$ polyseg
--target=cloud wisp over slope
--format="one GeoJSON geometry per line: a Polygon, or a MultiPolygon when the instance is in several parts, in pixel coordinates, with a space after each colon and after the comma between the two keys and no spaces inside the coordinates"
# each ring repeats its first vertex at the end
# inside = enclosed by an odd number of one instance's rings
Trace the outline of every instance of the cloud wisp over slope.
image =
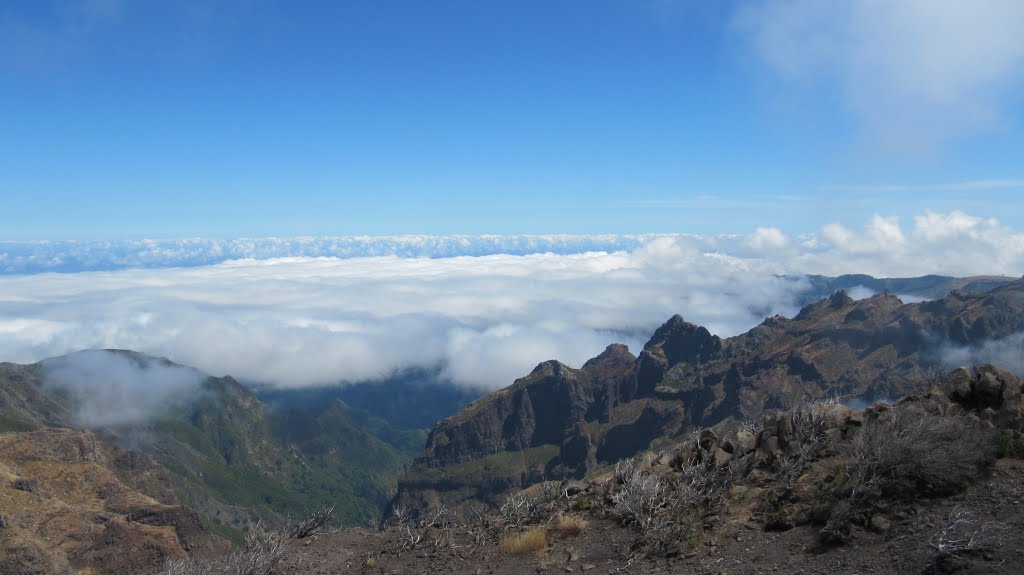
{"type": "MultiPolygon", "coordinates": [[[[163,356],[210,373],[290,386],[374,379],[414,366],[438,366],[455,383],[500,387],[523,375],[539,362],[556,357],[576,367],[614,341],[626,342],[635,352],[655,327],[676,312],[724,337],[740,333],[774,314],[793,315],[799,295],[808,287],[799,274],[867,273],[878,276],[1020,274],[1024,267],[1024,234],[992,220],[955,212],[947,214],[926,213],[907,225],[878,215],[859,231],[832,224],[813,236],[793,237],[775,228],[761,228],[745,236],[657,236],[634,248],[611,251],[406,257],[379,254],[347,258],[302,256],[235,260],[195,267],[10,275],[0,277],[0,359],[22,363],[85,348],[128,348],[163,356]]],[[[475,238],[466,236],[464,252],[473,254],[475,238]]]]}
{"type": "Polygon", "coordinates": [[[154,415],[164,413],[170,408],[193,401],[199,392],[204,376],[194,369],[172,364],[144,356],[101,350],[88,350],[44,361],[44,382],[67,393],[76,401],[76,423],[89,427],[101,427],[137,424],[149,421],[154,415]]]}

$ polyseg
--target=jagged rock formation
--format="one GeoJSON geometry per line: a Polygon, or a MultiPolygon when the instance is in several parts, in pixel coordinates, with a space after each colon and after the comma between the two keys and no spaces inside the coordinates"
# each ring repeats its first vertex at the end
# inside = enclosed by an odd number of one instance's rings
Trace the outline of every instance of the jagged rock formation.
{"type": "Polygon", "coordinates": [[[808,306],[792,319],[775,316],[744,334],[724,340],[676,315],[658,329],[636,358],[622,345],[613,345],[577,370],[551,360],[538,366],[530,375],[471,404],[461,413],[437,424],[424,450],[401,482],[394,504],[418,509],[438,499],[454,503],[476,500],[494,501],[503,492],[547,479],[581,477],[600,465],[622,459],[695,426],[711,425],[727,418],[755,418],[768,411],[788,409],[805,399],[837,395],[870,399],[902,396],[927,390],[928,381],[942,366],[942,346],[974,346],[1024,331],[1024,280],[1017,280],[983,293],[956,291],[939,300],[908,304],[885,292],[856,302],[843,291],[808,306]]]}

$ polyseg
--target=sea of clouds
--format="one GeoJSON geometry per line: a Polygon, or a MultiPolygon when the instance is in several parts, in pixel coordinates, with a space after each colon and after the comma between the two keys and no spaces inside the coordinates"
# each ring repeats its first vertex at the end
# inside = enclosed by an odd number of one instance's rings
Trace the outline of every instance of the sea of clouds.
{"type": "MultiPolygon", "coordinates": [[[[146,254],[163,253],[144,264],[121,263],[106,271],[22,273],[0,276],[0,359],[23,363],[88,348],[126,348],[166,357],[209,373],[282,386],[299,386],[380,378],[413,366],[441,367],[446,378],[456,383],[498,388],[529,372],[537,363],[554,357],[576,367],[612,342],[626,342],[635,353],[655,328],[676,312],[724,337],[741,333],[773,314],[794,315],[800,294],[809,288],[801,274],[866,273],[880,277],[905,277],[934,273],[959,276],[983,274],[1020,275],[1024,269],[1024,234],[991,220],[956,212],[943,214],[927,212],[907,224],[878,215],[859,230],[829,224],[813,235],[795,237],[770,227],[735,236],[562,236],[275,239],[241,241],[251,246],[239,260],[218,241],[155,242],[165,248],[140,247],[146,254]],[[518,246],[518,253],[493,253],[504,246],[518,246]],[[305,246],[298,256],[287,252],[295,245],[305,246]],[[615,249],[591,250],[599,244],[615,249]]],[[[135,262],[123,250],[106,261],[135,262]]],[[[102,259],[102,243],[88,249],[102,259]]]]}

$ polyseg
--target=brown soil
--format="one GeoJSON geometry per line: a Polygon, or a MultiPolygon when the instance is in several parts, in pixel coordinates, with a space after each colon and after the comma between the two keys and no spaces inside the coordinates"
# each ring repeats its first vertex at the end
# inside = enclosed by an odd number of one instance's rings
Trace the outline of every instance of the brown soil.
{"type": "Polygon", "coordinates": [[[118,471],[130,469],[133,484],[157,487],[158,497],[166,491],[153,464],[139,461],[126,468],[125,453],[104,445],[90,432],[46,427],[37,431],[0,434],[0,575],[68,575],[72,573],[147,573],[160,566],[166,557],[185,557],[188,552],[199,555],[225,552],[229,545],[208,531],[194,511],[177,505],[167,505],[121,481],[118,471]]]}
{"type": "Polygon", "coordinates": [[[403,575],[424,573],[501,574],[554,573],[695,573],[748,575],[782,573],[837,574],[925,573],[931,569],[936,554],[929,541],[953,511],[970,511],[980,524],[990,521],[995,528],[985,534],[990,549],[942,563],[941,569],[960,573],[1013,574],[1024,572],[1024,548],[1018,544],[1018,535],[1024,527],[1024,460],[1005,459],[998,461],[991,475],[962,493],[949,498],[922,500],[891,513],[885,533],[856,528],[848,545],[824,547],[818,543],[817,527],[803,526],[781,532],[768,532],[751,518],[747,504],[732,502],[721,514],[716,527],[695,540],[687,553],[675,558],[649,558],[630,553],[635,532],[612,521],[594,518],[578,537],[562,539],[553,536],[546,550],[516,557],[503,552],[494,537],[478,544],[456,537],[454,544],[433,545],[429,538],[443,534],[440,529],[425,529],[427,536],[414,549],[402,549],[408,536],[402,528],[391,527],[383,531],[352,529],[295,542],[280,571],[284,575],[319,575],[346,573],[403,575]]]}

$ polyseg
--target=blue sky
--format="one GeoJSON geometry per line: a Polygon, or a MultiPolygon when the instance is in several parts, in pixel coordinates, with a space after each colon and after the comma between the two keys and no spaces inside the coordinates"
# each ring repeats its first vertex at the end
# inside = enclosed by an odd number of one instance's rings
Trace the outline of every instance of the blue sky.
{"type": "Polygon", "coordinates": [[[700,0],[282,2],[269,0],[149,2],[127,0],[23,1],[0,4],[0,240],[339,235],[529,233],[747,233],[760,226],[775,226],[794,234],[814,232],[830,222],[858,228],[874,214],[909,218],[928,209],[943,213],[959,210],[1019,229],[1024,219],[1024,98],[1024,42],[1016,28],[1024,18],[1024,5],[1014,0],[874,2],[870,0],[826,3],[788,0],[737,3],[700,0]]]}

